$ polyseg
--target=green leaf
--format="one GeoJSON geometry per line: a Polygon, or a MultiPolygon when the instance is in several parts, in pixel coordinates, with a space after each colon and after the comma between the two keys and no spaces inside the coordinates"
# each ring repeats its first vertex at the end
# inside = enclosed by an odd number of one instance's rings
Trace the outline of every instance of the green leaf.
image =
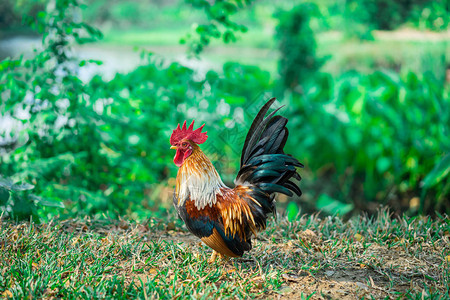
{"type": "Polygon", "coordinates": [[[0,206],[4,206],[7,202],[9,200],[10,194],[9,190],[3,187],[0,187],[0,206]]]}
{"type": "Polygon", "coordinates": [[[65,208],[65,207],[64,203],[60,201],[56,201],[47,199],[44,199],[35,195],[30,195],[29,197],[30,199],[35,201],[38,204],[43,206],[54,207],[65,208]]]}
{"type": "Polygon", "coordinates": [[[343,203],[325,194],[321,194],[316,204],[317,208],[331,215],[340,214],[340,215],[344,215],[351,211],[353,208],[353,204],[349,204],[343,203]]]}
{"type": "Polygon", "coordinates": [[[226,100],[227,103],[229,104],[238,105],[242,105],[246,102],[246,98],[244,97],[235,96],[227,95],[226,100]]]}
{"type": "Polygon", "coordinates": [[[97,60],[91,59],[87,61],[90,63],[92,63],[97,65],[101,65],[104,63],[100,60],[97,60]]]}
{"type": "Polygon", "coordinates": [[[13,185],[13,183],[10,179],[4,178],[0,176],[0,187],[2,187],[8,190],[12,190],[11,189],[13,185]]]}
{"type": "Polygon", "coordinates": [[[36,215],[36,208],[33,202],[31,201],[26,197],[21,197],[15,194],[13,194],[14,205],[12,207],[12,212],[14,219],[19,220],[28,220],[31,216],[35,217],[36,215]]]}
{"type": "Polygon", "coordinates": [[[32,185],[27,183],[24,183],[20,184],[13,184],[11,188],[11,190],[16,191],[14,192],[21,191],[30,190],[34,189],[34,185],[32,185]]]}
{"type": "Polygon", "coordinates": [[[363,110],[364,105],[365,101],[364,95],[359,95],[359,96],[354,102],[352,106],[351,110],[354,114],[361,115],[361,113],[363,110]]]}
{"type": "Polygon", "coordinates": [[[376,166],[379,173],[383,173],[388,170],[391,165],[391,162],[389,158],[385,157],[379,157],[381,158],[377,159],[376,166]]]}
{"type": "Polygon", "coordinates": [[[433,186],[438,183],[447,176],[450,171],[450,153],[446,155],[435,165],[435,166],[430,173],[427,174],[422,183],[422,186],[426,189],[427,189],[433,186]]]}
{"type": "Polygon", "coordinates": [[[299,213],[299,209],[298,205],[294,202],[289,202],[289,203],[286,209],[286,214],[289,221],[292,221],[296,219],[299,213]]]}
{"type": "Polygon", "coordinates": [[[223,35],[223,39],[225,43],[236,42],[236,37],[232,31],[226,30],[228,31],[225,31],[223,35]]]}

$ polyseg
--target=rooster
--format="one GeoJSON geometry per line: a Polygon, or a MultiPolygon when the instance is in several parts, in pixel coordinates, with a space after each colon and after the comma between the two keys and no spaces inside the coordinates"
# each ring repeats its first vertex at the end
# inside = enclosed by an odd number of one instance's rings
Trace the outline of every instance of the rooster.
{"type": "Polygon", "coordinates": [[[288,131],[286,127],[287,119],[274,114],[282,107],[275,110],[265,117],[275,98],[271,98],[261,109],[255,118],[246,137],[242,152],[239,171],[235,180],[235,187],[231,188],[226,186],[211,162],[198,146],[208,139],[207,133],[202,131],[204,124],[194,131],[194,120],[187,129],[185,121],[181,129],[179,124],[170,137],[171,149],[176,149],[174,160],[175,165],[179,167],[174,194],[173,202],[179,216],[185,223],[189,231],[198,237],[208,246],[214,250],[208,262],[214,262],[218,255],[222,257],[241,257],[245,251],[249,251],[252,247],[251,238],[256,235],[258,231],[265,229],[268,214],[275,213],[275,193],[281,193],[292,197],[295,192],[299,197],[302,191],[290,178],[301,179],[295,167],[304,167],[298,160],[289,155],[284,153],[283,149],[288,137],[288,131]]]}

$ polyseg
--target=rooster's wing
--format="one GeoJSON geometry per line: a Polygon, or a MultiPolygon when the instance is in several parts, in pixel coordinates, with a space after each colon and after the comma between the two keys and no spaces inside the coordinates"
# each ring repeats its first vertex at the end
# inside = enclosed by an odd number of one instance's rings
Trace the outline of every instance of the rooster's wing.
{"type": "Polygon", "coordinates": [[[252,248],[250,237],[255,230],[255,225],[251,211],[246,201],[240,197],[247,195],[243,186],[240,191],[239,187],[234,189],[223,188],[220,194],[216,194],[216,203],[209,205],[202,209],[197,208],[194,201],[190,199],[186,201],[180,206],[177,205],[177,201],[174,197],[174,202],[179,215],[185,223],[189,231],[201,239],[207,245],[216,251],[224,255],[232,257],[242,256],[244,252],[252,248]]]}

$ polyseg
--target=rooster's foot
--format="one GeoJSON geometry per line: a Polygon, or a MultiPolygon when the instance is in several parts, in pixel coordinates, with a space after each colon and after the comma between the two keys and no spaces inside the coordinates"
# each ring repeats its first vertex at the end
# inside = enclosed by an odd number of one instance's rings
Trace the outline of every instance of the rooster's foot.
{"type": "Polygon", "coordinates": [[[218,257],[223,260],[223,259],[227,258],[225,256],[219,253],[214,250],[213,251],[213,252],[209,260],[208,259],[208,263],[214,263],[216,261],[217,257],[218,257]]]}

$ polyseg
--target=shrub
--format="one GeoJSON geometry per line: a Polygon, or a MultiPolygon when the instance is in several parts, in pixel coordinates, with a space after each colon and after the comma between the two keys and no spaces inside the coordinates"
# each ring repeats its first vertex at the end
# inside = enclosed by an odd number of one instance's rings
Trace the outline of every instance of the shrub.
{"type": "Polygon", "coordinates": [[[316,44],[314,34],[309,25],[310,18],[318,14],[317,6],[313,4],[307,4],[303,3],[288,11],[279,11],[276,15],[279,21],[276,31],[275,37],[278,42],[278,47],[280,52],[279,73],[286,88],[294,89],[308,79],[312,77],[323,64],[325,59],[316,57],[316,44]]]}
{"type": "Polygon", "coordinates": [[[399,212],[409,209],[413,213],[420,209],[421,212],[432,213],[436,210],[448,212],[450,185],[447,174],[450,168],[448,156],[450,150],[448,126],[450,122],[450,92],[429,73],[421,76],[411,73],[400,75],[388,72],[377,72],[372,75],[365,76],[355,73],[349,73],[336,80],[326,75],[310,86],[303,97],[292,95],[292,105],[297,108],[293,111],[291,126],[299,130],[295,133],[296,155],[307,154],[306,163],[312,170],[316,181],[320,183],[316,188],[328,193],[332,198],[348,203],[361,210],[374,209],[377,204],[388,204],[399,212]]]}

